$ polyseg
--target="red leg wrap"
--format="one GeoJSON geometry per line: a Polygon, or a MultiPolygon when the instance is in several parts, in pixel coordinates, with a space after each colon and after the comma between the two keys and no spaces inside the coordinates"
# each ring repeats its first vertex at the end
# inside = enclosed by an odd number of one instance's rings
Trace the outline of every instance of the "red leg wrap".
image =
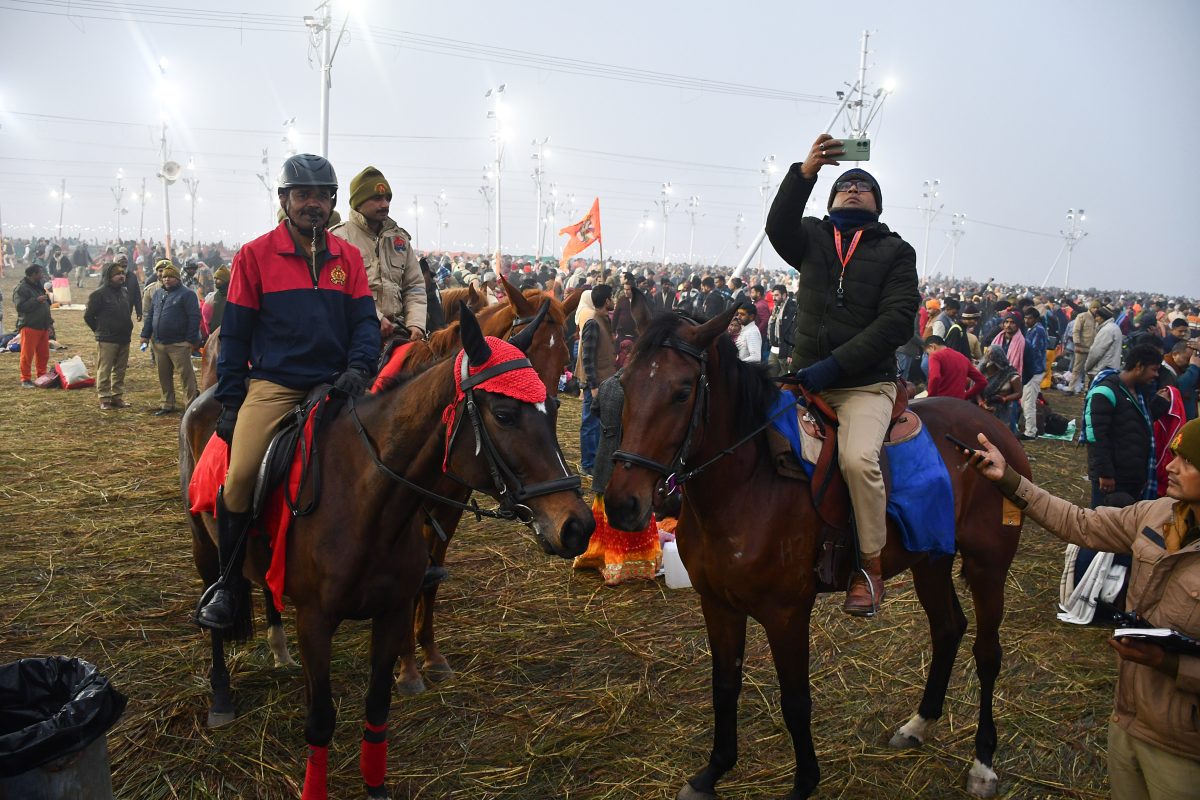
{"type": "Polygon", "coordinates": [[[386,780],[387,752],[388,746],[386,736],[387,724],[376,726],[366,721],[364,729],[360,753],[360,771],[366,786],[373,788],[382,786],[386,780]]]}
{"type": "Polygon", "coordinates": [[[328,746],[315,746],[310,744],[302,800],[327,800],[327,774],[328,746]]]}

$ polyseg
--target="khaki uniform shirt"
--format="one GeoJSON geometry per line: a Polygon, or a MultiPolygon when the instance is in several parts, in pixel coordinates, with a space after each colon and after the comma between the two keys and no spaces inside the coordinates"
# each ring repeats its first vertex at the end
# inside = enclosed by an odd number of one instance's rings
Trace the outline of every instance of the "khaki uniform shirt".
{"type": "Polygon", "coordinates": [[[348,220],[330,228],[330,232],[356,246],[362,254],[369,284],[379,317],[386,317],[401,327],[414,326],[425,332],[427,317],[427,301],[424,279],[410,235],[389,218],[384,223],[378,236],[372,233],[366,220],[359,212],[351,210],[348,220]]]}
{"type": "Polygon", "coordinates": [[[1090,350],[1095,338],[1098,326],[1095,316],[1089,310],[1084,310],[1077,313],[1073,321],[1073,336],[1074,346],[1077,353],[1085,354],[1090,350]]]}

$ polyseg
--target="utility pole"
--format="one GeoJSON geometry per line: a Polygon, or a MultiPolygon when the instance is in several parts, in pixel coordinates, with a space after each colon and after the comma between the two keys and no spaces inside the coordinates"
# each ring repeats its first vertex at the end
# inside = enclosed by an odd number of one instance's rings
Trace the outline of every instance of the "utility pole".
{"type": "Polygon", "coordinates": [[[116,241],[121,242],[120,227],[121,214],[123,213],[122,202],[124,191],[122,183],[123,177],[123,169],[119,168],[116,177],[117,186],[111,189],[115,202],[115,207],[116,223],[115,227],[116,241]]]}
{"type": "Polygon", "coordinates": [[[502,202],[501,179],[502,165],[505,141],[502,126],[502,120],[503,108],[501,100],[507,84],[500,84],[497,88],[488,90],[484,95],[485,99],[491,99],[493,108],[487,113],[487,118],[493,120],[493,130],[491,138],[494,144],[495,210],[495,220],[496,240],[493,267],[499,276],[500,271],[502,248],[502,202]]]}
{"type": "Polygon", "coordinates": [[[931,224],[943,207],[940,203],[935,209],[934,203],[939,194],[937,187],[941,184],[939,179],[926,179],[923,183],[923,191],[922,195],[925,205],[920,209],[925,219],[925,236],[923,248],[921,281],[927,279],[928,261],[928,253],[931,224]]]}
{"type": "Polygon", "coordinates": [[[494,192],[494,188],[491,184],[492,174],[488,165],[485,164],[482,177],[483,181],[478,190],[485,202],[486,208],[486,222],[487,238],[486,247],[484,252],[491,252],[492,217],[492,208],[494,192]]]}
{"type": "Polygon", "coordinates": [[[1067,262],[1064,283],[1064,289],[1070,288],[1070,274],[1072,253],[1076,245],[1087,235],[1087,231],[1082,231],[1079,227],[1085,220],[1084,208],[1069,209],[1067,215],[1069,230],[1060,232],[1064,239],[1067,250],[1067,262]]]}
{"type": "Polygon", "coordinates": [[[699,212],[700,202],[700,198],[696,195],[692,195],[688,201],[687,212],[690,218],[690,225],[689,246],[687,260],[687,264],[691,265],[693,262],[693,253],[696,218],[699,212]]]}
{"type": "Polygon", "coordinates": [[[962,213],[954,213],[951,219],[951,228],[948,235],[951,240],[952,250],[952,261],[950,271],[950,280],[953,281],[955,274],[957,249],[959,242],[966,232],[965,229],[966,216],[962,213]]]}
{"type": "Polygon", "coordinates": [[[670,196],[673,192],[673,188],[671,182],[664,182],[661,186],[661,199],[656,201],[660,208],[662,214],[663,222],[662,253],[662,268],[666,268],[668,260],[667,250],[669,218],[671,208],[679,204],[670,204],[670,196]]]}
{"type": "Polygon", "coordinates": [[[160,157],[161,169],[159,174],[162,180],[164,195],[164,226],[165,230],[164,239],[165,254],[167,259],[172,259],[172,242],[169,197],[169,185],[175,181],[179,168],[178,164],[167,159],[169,154],[166,135],[167,125],[164,120],[161,127],[160,150],[160,157]]]}
{"type": "Polygon", "coordinates": [[[448,204],[446,193],[443,189],[439,193],[434,202],[438,218],[438,250],[443,252],[443,244],[442,233],[447,223],[444,222],[444,211],[448,204]]]}
{"type": "Polygon", "coordinates": [[[276,220],[279,203],[274,179],[269,170],[269,163],[268,148],[263,148],[261,157],[262,171],[256,175],[266,191],[270,219],[273,227],[278,224],[276,220]]]}
{"type": "Polygon", "coordinates": [[[546,155],[545,146],[549,140],[548,136],[540,140],[534,138],[531,143],[535,150],[531,157],[535,162],[535,167],[532,175],[536,189],[535,212],[535,237],[536,263],[540,263],[545,235],[544,230],[543,191],[544,160],[546,155]]]}
{"type": "Polygon", "coordinates": [[[187,189],[190,201],[191,209],[190,218],[190,245],[194,251],[196,246],[195,229],[195,211],[198,200],[197,196],[199,183],[199,179],[189,176],[182,179],[187,189]]]}

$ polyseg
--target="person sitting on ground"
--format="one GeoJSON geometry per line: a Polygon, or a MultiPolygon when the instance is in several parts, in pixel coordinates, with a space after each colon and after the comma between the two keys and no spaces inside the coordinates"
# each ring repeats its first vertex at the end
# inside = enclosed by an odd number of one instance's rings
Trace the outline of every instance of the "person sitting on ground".
{"type": "Polygon", "coordinates": [[[986,355],[982,372],[987,378],[987,385],[977,399],[981,407],[992,413],[1015,434],[1016,428],[1017,405],[1021,395],[1021,386],[1019,374],[1009,363],[1004,348],[999,345],[991,345],[986,355]]]}
{"type": "MultiPolygon", "coordinates": [[[[1170,444],[1176,457],[1167,465],[1167,496],[1119,508],[1083,509],[1040,488],[1008,466],[1000,450],[981,433],[977,438],[983,449],[974,452],[969,462],[1037,523],[1065,542],[1097,550],[1133,555],[1126,602],[1149,626],[1172,629],[1191,638],[1200,638],[1195,586],[1200,586],[1200,419],[1187,423],[1170,444]]],[[[1200,656],[1176,653],[1154,643],[1122,637],[1107,640],[1120,659],[1114,710],[1108,725],[1108,775],[1113,798],[1193,798],[1200,783],[1200,738],[1196,731],[1195,709],[1200,707],[1200,656]]]]}

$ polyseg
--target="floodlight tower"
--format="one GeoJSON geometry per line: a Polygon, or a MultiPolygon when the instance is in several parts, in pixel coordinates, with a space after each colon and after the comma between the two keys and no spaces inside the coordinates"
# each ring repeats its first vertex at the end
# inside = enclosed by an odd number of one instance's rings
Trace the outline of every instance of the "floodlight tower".
{"type": "Polygon", "coordinates": [[[448,200],[445,191],[441,190],[435,199],[434,203],[438,217],[438,250],[442,252],[442,233],[447,224],[444,220],[444,213],[445,209],[448,205],[448,200]]]}
{"type": "MultiPolygon", "coordinates": [[[[772,188],[774,180],[773,176],[777,170],[776,156],[772,154],[767,156],[762,159],[763,166],[760,170],[762,181],[759,188],[762,199],[762,228],[765,236],[765,228],[768,211],[768,203],[773,193],[772,188]]],[[[764,254],[760,242],[758,268],[762,270],[764,254]]]]}
{"type": "Polygon", "coordinates": [[[303,21],[309,32],[311,46],[319,51],[320,63],[320,155],[328,159],[331,75],[333,61],[347,28],[349,13],[345,17],[336,41],[332,40],[333,11],[332,6],[333,0],[324,0],[315,8],[319,18],[309,15],[303,16],[303,21]]]}
{"type": "Polygon", "coordinates": [[[491,138],[494,144],[495,216],[496,241],[493,266],[499,275],[500,258],[502,251],[502,206],[501,175],[505,141],[505,132],[502,127],[503,106],[502,97],[506,88],[506,84],[501,84],[494,89],[488,89],[483,98],[492,100],[492,109],[487,112],[487,118],[493,121],[493,130],[491,138]]]}
{"type": "Polygon", "coordinates": [[[420,206],[418,196],[414,193],[411,206],[414,217],[414,233],[412,241],[412,245],[415,250],[418,246],[419,234],[419,219],[424,207],[420,206]]]}
{"type": "Polygon", "coordinates": [[[1071,257],[1075,246],[1088,234],[1084,231],[1079,228],[1086,219],[1083,207],[1078,209],[1068,209],[1067,218],[1069,225],[1068,230],[1059,232],[1064,237],[1067,250],[1067,263],[1064,281],[1064,288],[1070,288],[1071,257]]]}
{"type": "Polygon", "coordinates": [[[53,198],[59,199],[60,203],[60,210],[57,239],[61,242],[62,240],[65,203],[71,196],[66,191],[66,180],[64,177],[61,181],[60,188],[57,190],[52,189],[50,193],[53,198]]]}
{"type": "Polygon", "coordinates": [[[494,177],[492,170],[492,165],[484,165],[482,177],[482,182],[478,190],[480,194],[483,198],[486,206],[486,224],[487,238],[485,252],[491,252],[492,218],[492,211],[493,199],[495,190],[492,184],[494,177]]]}
{"type": "Polygon", "coordinates": [[[935,208],[934,204],[939,195],[937,188],[940,184],[940,179],[925,179],[923,183],[923,189],[922,196],[924,204],[920,209],[925,219],[925,236],[923,249],[921,281],[925,280],[927,276],[928,264],[928,252],[931,224],[944,205],[938,204],[935,208]]]}
{"type": "Polygon", "coordinates": [[[548,154],[545,147],[549,140],[548,136],[539,140],[534,138],[531,142],[534,151],[531,157],[536,163],[532,175],[536,189],[535,214],[535,235],[536,263],[540,263],[544,238],[544,225],[543,194],[544,160],[548,154]]]}
{"type": "Polygon", "coordinates": [[[734,245],[735,249],[741,249],[741,236],[745,220],[744,214],[740,213],[736,217],[734,227],[734,245]]]}
{"type": "Polygon", "coordinates": [[[655,202],[660,206],[663,222],[662,255],[662,268],[666,268],[668,259],[667,254],[667,237],[668,231],[670,210],[678,205],[670,203],[670,196],[673,192],[673,188],[671,182],[665,182],[661,184],[661,199],[655,202]]]}
{"type": "Polygon", "coordinates": [[[952,252],[952,261],[950,271],[950,278],[952,282],[955,274],[957,248],[960,240],[965,234],[966,215],[962,213],[954,213],[951,219],[951,228],[948,235],[951,240],[952,252]]]}

